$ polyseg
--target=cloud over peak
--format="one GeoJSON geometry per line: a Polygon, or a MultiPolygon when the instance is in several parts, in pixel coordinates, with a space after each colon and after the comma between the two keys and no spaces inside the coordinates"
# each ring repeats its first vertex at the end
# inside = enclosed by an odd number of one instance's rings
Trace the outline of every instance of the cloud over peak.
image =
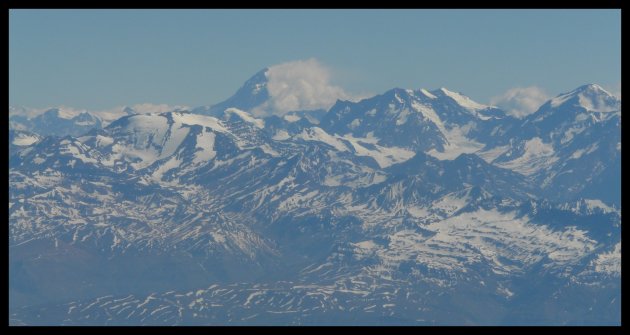
{"type": "Polygon", "coordinates": [[[490,103],[503,109],[509,114],[518,118],[522,118],[533,113],[545,102],[551,97],[542,89],[536,86],[530,86],[528,87],[521,87],[511,88],[501,95],[491,98],[490,103]]]}
{"type": "Polygon", "coordinates": [[[270,113],[281,115],[291,111],[304,110],[326,109],[332,106],[337,99],[350,99],[349,95],[340,87],[331,84],[332,75],[330,69],[312,57],[311,59],[294,61],[271,66],[266,72],[269,100],[265,103],[252,111],[255,115],[262,116],[270,113]]]}

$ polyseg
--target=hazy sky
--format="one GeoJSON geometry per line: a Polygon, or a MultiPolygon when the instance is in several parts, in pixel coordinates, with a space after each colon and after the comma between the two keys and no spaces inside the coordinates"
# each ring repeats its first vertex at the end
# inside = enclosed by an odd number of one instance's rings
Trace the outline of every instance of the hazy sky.
{"type": "Polygon", "coordinates": [[[250,77],[263,68],[289,62],[295,66],[276,67],[277,71],[295,68],[294,77],[303,73],[330,87],[319,90],[323,95],[343,91],[346,96],[377,94],[394,87],[435,89],[441,87],[461,92],[482,103],[502,103],[508,100],[526,105],[587,83],[598,83],[612,92],[620,91],[621,71],[621,25],[620,10],[11,10],[9,17],[10,105],[37,108],[62,105],[91,109],[100,109],[143,103],[196,106],[216,103],[230,96],[250,77]]]}

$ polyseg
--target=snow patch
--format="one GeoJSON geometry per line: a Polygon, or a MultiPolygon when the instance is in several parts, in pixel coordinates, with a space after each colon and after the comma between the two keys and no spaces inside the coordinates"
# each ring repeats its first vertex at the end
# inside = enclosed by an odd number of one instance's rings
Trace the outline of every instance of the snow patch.
{"type": "Polygon", "coordinates": [[[66,140],[62,141],[63,148],[60,148],[60,153],[65,154],[69,154],[85,163],[94,163],[95,165],[99,160],[86,156],[82,151],[86,150],[78,143],[72,143],[66,140]]]}
{"type": "Polygon", "coordinates": [[[296,122],[302,119],[298,115],[292,114],[287,114],[285,115],[284,115],[283,119],[291,123],[296,122]]]}
{"type": "Polygon", "coordinates": [[[409,109],[405,108],[401,110],[401,111],[398,115],[398,117],[396,121],[396,125],[398,126],[406,123],[408,118],[408,116],[410,113],[409,109]]]}
{"type": "Polygon", "coordinates": [[[229,108],[225,110],[226,115],[227,114],[232,114],[237,115],[240,119],[253,125],[260,129],[262,129],[265,127],[264,120],[255,118],[253,117],[248,113],[244,111],[240,110],[236,108],[229,108]]]}
{"type": "Polygon", "coordinates": [[[509,298],[513,296],[515,294],[512,292],[507,288],[500,286],[497,289],[497,293],[498,293],[503,296],[507,298],[509,298]]]}
{"type": "Polygon", "coordinates": [[[614,274],[621,275],[621,242],[618,242],[615,246],[613,250],[607,253],[603,253],[599,254],[597,258],[591,264],[595,267],[595,271],[610,274],[614,274]]]}
{"type": "Polygon", "coordinates": [[[274,157],[278,157],[281,155],[276,151],[273,148],[267,144],[262,144],[264,145],[260,146],[261,150],[265,153],[270,155],[274,157]]]}
{"type": "Polygon", "coordinates": [[[171,157],[168,161],[161,165],[152,175],[153,179],[158,182],[162,180],[164,173],[165,173],[171,170],[180,166],[181,161],[180,161],[175,157],[171,157]]]}
{"type": "Polygon", "coordinates": [[[420,89],[420,92],[427,97],[431,99],[436,99],[437,97],[428,91],[429,90],[424,89],[420,89]]]}
{"type": "Polygon", "coordinates": [[[214,145],[216,136],[214,132],[209,132],[204,129],[201,133],[197,135],[196,146],[197,149],[201,149],[195,152],[195,156],[192,163],[196,164],[206,162],[212,159],[216,156],[216,151],[214,151],[214,145]]]}
{"type": "Polygon", "coordinates": [[[114,139],[110,137],[99,135],[97,135],[95,139],[96,141],[96,145],[99,147],[106,147],[114,143],[114,139]]]}
{"type": "Polygon", "coordinates": [[[477,152],[476,155],[483,159],[488,163],[490,164],[497,158],[509,150],[510,146],[508,145],[504,145],[506,146],[500,146],[490,149],[477,152]]]}
{"type": "Polygon", "coordinates": [[[420,113],[426,118],[433,122],[440,130],[444,130],[444,126],[441,120],[434,110],[430,107],[426,105],[420,103],[416,101],[412,101],[411,104],[412,108],[416,111],[420,113]]]}
{"type": "Polygon", "coordinates": [[[598,199],[583,199],[586,204],[590,212],[594,209],[599,209],[603,211],[605,213],[613,213],[618,211],[616,209],[605,204],[605,203],[598,199]]]}
{"type": "Polygon", "coordinates": [[[224,133],[229,133],[229,130],[225,127],[221,121],[216,118],[208,116],[198,114],[186,113],[171,113],[175,122],[188,125],[202,125],[200,126],[211,128],[212,130],[224,133]]]}
{"type": "Polygon", "coordinates": [[[587,154],[587,155],[595,151],[598,147],[598,143],[593,143],[588,147],[584,149],[579,149],[574,152],[570,157],[570,159],[578,159],[582,157],[583,155],[587,154]]]}
{"type": "Polygon", "coordinates": [[[430,213],[427,208],[420,207],[414,206],[408,206],[406,209],[408,213],[412,216],[416,218],[424,218],[430,215],[430,213]]]}
{"type": "Polygon", "coordinates": [[[379,140],[375,138],[354,138],[351,134],[347,134],[340,138],[349,142],[352,146],[356,156],[368,156],[373,158],[381,168],[383,168],[406,161],[414,156],[415,152],[405,149],[397,147],[385,147],[375,144],[373,144],[379,140]],[[362,143],[371,144],[375,148],[374,150],[368,149],[360,144],[362,143]]]}
{"type": "Polygon", "coordinates": [[[316,141],[324,143],[329,145],[333,147],[339,151],[349,151],[345,144],[336,137],[331,135],[327,133],[322,129],[318,127],[311,127],[313,128],[304,129],[300,134],[296,135],[296,138],[300,138],[307,141],[316,141]]]}
{"type": "Polygon", "coordinates": [[[446,195],[437,201],[432,204],[432,208],[441,210],[448,216],[458,211],[467,205],[470,200],[467,195],[462,197],[458,192],[454,192],[446,195]]]}
{"type": "Polygon", "coordinates": [[[545,144],[540,137],[535,137],[525,142],[523,155],[511,161],[497,164],[500,167],[509,169],[527,176],[531,175],[543,168],[550,166],[558,160],[558,157],[554,156],[554,150],[551,143],[545,144]]]}
{"type": "Polygon", "coordinates": [[[572,97],[572,93],[574,92],[569,92],[571,93],[562,94],[550,100],[550,103],[551,107],[556,108],[561,105],[566,101],[572,97]]]}
{"type": "Polygon", "coordinates": [[[287,131],[283,130],[280,130],[276,132],[272,138],[274,140],[278,141],[282,141],[286,140],[290,138],[290,136],[287,131]]]}
{"type": "Polygon", "coordinates": [[[603,97],[599,96],[595,96],[587,97],[583,95],[585,94],[580,94],[578,97],[579,104],[587,110],[589,111],[605,113],[614,112],[618,110],[617,106],[612,106],[608,104],[604,101],[603,97]]]}
{"type": "Polygon", "coordinates": [[[349,128],[352,129],[354,129],[358,127],[359,125],[360,127],[361,121],[360,119],[355,119],[349,124],[349,128]]]}
{"type": "Polygon", "coordinates": [[[372,240],[368,240],[366,241],[355,243],[353,243],[353,245],[359,248],[366,249],[373,249],[377,247],[377,246],[372,240]]]}
{"type": "Polygon", "coordinates": [[[38,137],[30,135],[23,134],[19,134],[18,136],[14,138],[12,144],[19,146],[28,146],[33,144],[39,140],[38,137]]]}
{"type": "MultiPolygon", "coordinates": [[[[561,140],[561,144],[565,144],[573,139],[575,135],[579,134],[585,130],[585,128],[581,127],[571,127],[565,131],[562,139],[561,140]]],[[[580,115],[576,116],[576,120],[576,121],[580,121],[577,118],[583,114],[578,114],[580,115]]]]}
{"type": "Polygon", "coordinates": [[[441,152],[434,148],[426,153],[440,160],[452,160],[463,154],[475,153],[483,148],[484,145],[466,137],[466,135],[470,130],[473,124],[468,124],[460,127],[456,126],[452,127],[450,130],[444,129],[443,132],[447,140],[447,144],[444,146],[444,150],[441,152]]]}
{"type": "Polygon", "coordinates": [[[68,120],[73,118],[85,112],[84,110],[75,110],[71,108],[66,108],[62,107],[57,109],[58,113],[57,114],[59,118],[66,119],[68,120]]]}

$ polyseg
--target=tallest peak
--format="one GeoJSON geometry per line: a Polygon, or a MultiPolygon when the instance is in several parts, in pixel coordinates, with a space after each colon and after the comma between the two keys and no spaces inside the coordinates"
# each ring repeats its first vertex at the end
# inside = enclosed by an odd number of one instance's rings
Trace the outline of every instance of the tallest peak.
{"type": "Polygon", "coordinates": [[[269,69],[267,66],[259,71],[253,76],[249,79],[249,81],[254,80],[262,80],[266,81],[267,79],[267,74],[269,70],[269,69]]]}
{"type": "Polygon", "coordinates": [[[245,82],[241,90],[248,90],[255,94],[259,92],[262,87],[265,86],[268,81],[268,74],[269,68],[264,68],[258,72],[245,82]]]}

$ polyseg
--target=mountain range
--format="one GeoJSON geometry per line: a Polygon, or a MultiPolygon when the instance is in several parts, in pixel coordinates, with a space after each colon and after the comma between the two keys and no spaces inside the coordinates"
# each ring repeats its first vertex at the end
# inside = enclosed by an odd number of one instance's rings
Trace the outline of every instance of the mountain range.
{"type": "Polygon", "coordinates": [[[258,118],[258,111],[270,108],[266,68],[247,81],[235,95],[215,105],[158,113],[138,113],[128,108],[115,120],[104,120],[88,111],[73,116],[55,108],[31,118],[15,113],[9,118],[9,316],[11,325],[421,325],[619,325],[621,318],[621,101],[593,83],[547,100],[536,112],[520,119],[445,88],[429,91],[396,88],[359,101],[338,101],[327,110],[298,111],[258,118]]]}

